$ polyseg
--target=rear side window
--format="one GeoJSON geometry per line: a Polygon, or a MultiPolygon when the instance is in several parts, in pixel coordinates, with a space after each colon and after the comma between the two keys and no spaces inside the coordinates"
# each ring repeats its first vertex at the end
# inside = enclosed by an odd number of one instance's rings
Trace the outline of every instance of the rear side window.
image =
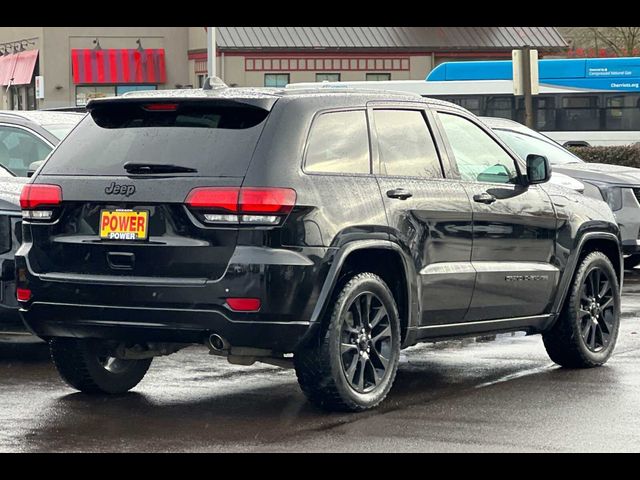
{"type": "Polygon", "coordinates": [[[86,117],[60,144],[43,168],[42,174],[65,175],[126,175],[124,164],[129,162],[179,165],[196,169],[199,176],[244,176],[263,128],[268,112],[258,108],[246,106],[227,106],[178,104],[175,111],[148,110],[141,104],[101,106],[86,117]]]}
{"type": "Polygon", "coordinates": [[[374,111],[375,128],[377,133],[378,147],[382,172],[394,176],[416,176],[428,178],[443,178],[442,171],[436,148],[422,112],[415,110],[393,110],[382,109],[374,111]]]}
{"type": "Polygon", "coordinates": [[[364,109],[356,111],[332,112],[322,114],[316,118],[313,123],[309,137],[305,162],[305,171],[319,173],[354,173],[363,174],[370,173],[369,146],[366,116],[364,109]]]}
{"type": "Polygon", "coordinates": [[[44,160],[51,150],[51,147],[34,135],[22,129],[4,126],[0,126],[0,165],[10,171],[17,176],[26,177],[29,165],[33,162],[44,160]]]}

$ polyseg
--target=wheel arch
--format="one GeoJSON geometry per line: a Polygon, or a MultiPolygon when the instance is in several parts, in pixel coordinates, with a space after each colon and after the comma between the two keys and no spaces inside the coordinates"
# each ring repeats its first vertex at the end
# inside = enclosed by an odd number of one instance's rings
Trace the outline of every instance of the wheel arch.
{"type": "MultiPolygon", "coordinates": [[[[573,251],[570,256],[559,284],[559,294],[556,298],[552,311],[557,318],[564,305],[566,297],[570,289],[580,263],[585,256],[594,251],[599,251],[605,254],[612,263],[618,279],[620,290],[622,288],[624,273],[624,266],[622,252],[618,236],[612,233],[604,232],[586,232],[577,243],[577,247],[573,251]]],[[[555,322],[554,318],[554,322],[547,328],[551,328],[555,322]]]]}
{"type": "Polygon", "coordinates": [[[311,317],[311,326],[301,343],[305,342],[310,339],[326,317],[326,312],[335,293],[352,274],[365,271],[379,275],[391,289],[397,304],[401,323],[401,343],[407,339],[407,333],[416,320],[417,304],[417,288],[414,269],[409,255],[396,243],[384,240],[359,240],[347,243],[334,254],[331,265],[311,317]]]}

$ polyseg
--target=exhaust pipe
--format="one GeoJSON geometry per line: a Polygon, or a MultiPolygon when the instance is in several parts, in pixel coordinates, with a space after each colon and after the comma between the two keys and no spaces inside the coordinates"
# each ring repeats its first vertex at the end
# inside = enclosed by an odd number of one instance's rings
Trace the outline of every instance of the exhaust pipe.
{"type": "Polygon", "coordinates": [[[219,335],[214,333],[209,336],[207,342],[207,346],[210,350],[212,354],[217,354],[226,355],[229,351],[231,346],[228,341],[219,335]]]}

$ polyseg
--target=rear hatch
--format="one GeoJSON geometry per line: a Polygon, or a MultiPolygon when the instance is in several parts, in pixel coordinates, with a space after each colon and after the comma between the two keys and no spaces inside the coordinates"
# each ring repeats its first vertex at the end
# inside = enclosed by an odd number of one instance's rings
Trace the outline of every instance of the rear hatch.
{"type": "Polygon", "coordinates": [[[226,214],[232,207],[219,202],[207,209],[201,204],[187,205],[190,192],[199,187],[212,187],[232,197],[242,183],[270,110],[278,97],[251,99],[168,99],[128,98],[92,102],[89,114],[52,154],[35,179],[23,206],[23,214],[31,217],[27,223],[32,242],[29,260],[34,273],[60,279],[73,278],[77,279],[151,283],[155,280],[188,285],[218,278],[223,275],[235,247],[240,225],[222,215],[209,222],[204,214],[226,214]]]}

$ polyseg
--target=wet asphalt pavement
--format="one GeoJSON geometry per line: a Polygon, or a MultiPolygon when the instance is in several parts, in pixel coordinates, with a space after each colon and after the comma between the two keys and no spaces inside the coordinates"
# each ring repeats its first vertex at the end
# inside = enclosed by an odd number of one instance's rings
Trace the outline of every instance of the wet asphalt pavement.
{"type": "Polygon", "coordinates": [[[298,388],[294,371],[259,364],[249,367],[234,366],[219,358],[210,356],[205,348],[193,347],[168,357],[155,358],[147,377],[130,393],[117,397],[93,397],[78,393],[64,385],[48,360],[46,349],[39,345],[0,345],[0,452],[57,452],[61,451],[114,452],[322,451],[326,452],[553,451],[640,451],[640,273],[627,275],[623,297],[623,318],[615,354],[604,367],[587,370],[568,370],[557,367],[548,359],[540,336],[502,335],[494,342],[459,341],[436,345],[420,345],[406,350],[394,387],[384,403],[376,410],[360,414],[328,414],[310,405],[298,388]]]}

